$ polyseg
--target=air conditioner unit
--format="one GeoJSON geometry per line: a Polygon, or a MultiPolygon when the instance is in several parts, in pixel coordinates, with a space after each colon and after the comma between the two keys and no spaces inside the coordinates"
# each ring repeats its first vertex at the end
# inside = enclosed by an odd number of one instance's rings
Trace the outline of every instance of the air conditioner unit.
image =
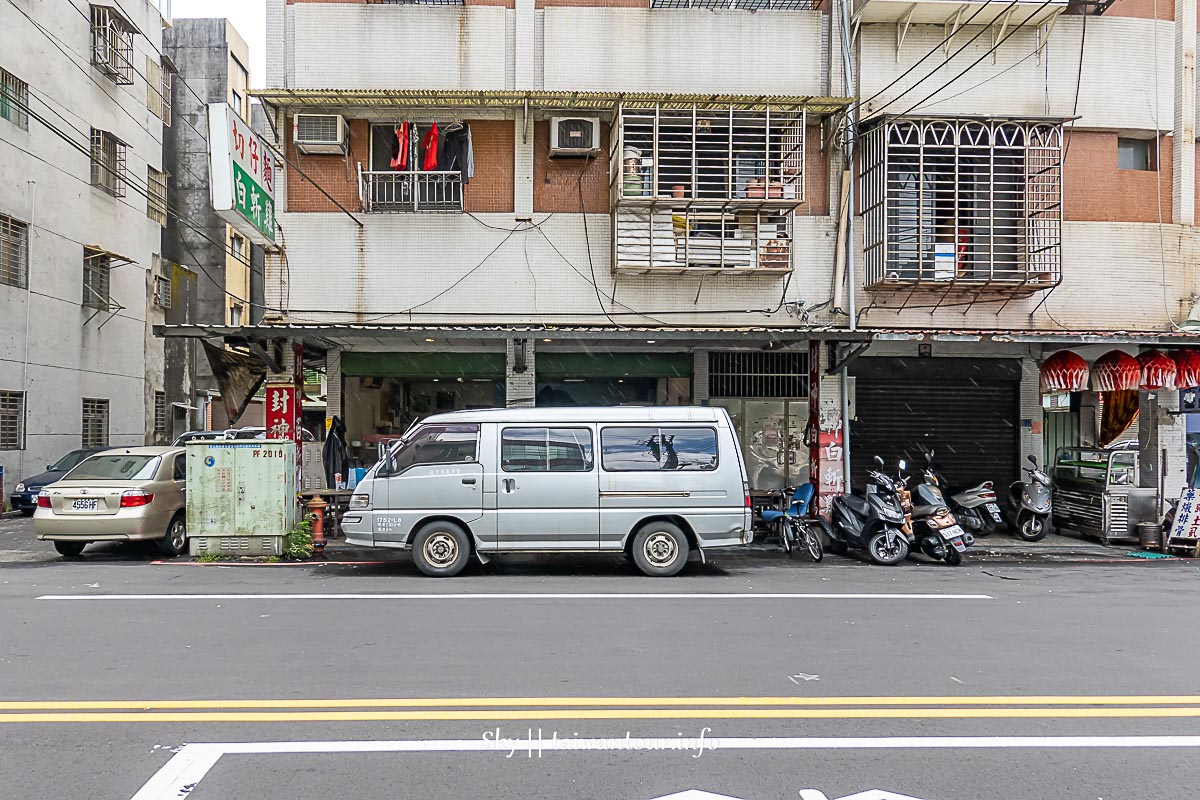
{"type": "Polygon", "coordinates": [[[550,122],[550,157],[580,157],[598,154],[600,150],[600,122],[598,118],[564,117],[551,117],[550,122]]]}
{"type": "Polygon", "coordinates": [[[294,119],[294,143],[300,152],[306,154],[345,154],[348,136],[346,119],[339,115],[311,114],[297,114],[294,119]]]}

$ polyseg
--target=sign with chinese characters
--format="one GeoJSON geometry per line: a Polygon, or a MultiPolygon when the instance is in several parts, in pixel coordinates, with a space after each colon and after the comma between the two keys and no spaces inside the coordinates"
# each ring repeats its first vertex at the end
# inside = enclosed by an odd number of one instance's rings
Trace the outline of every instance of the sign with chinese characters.
{"type": "Polygon", "coordinates": [[[278,172],[278,161],[267,145],[227,103],[208,105],[210,179],[211,201],[219,216],[253,242],[266,247],[275,246],[275,183],[278,172]]]}
{"type": "Polygon", "coordinates": [[[302,436],[300,430],[296,387],[290,383],[272,383],[267,385],[265,399],[266,439],[289,439],[295,441],[298,448],[302,445],[302,436]]]}
{"type": "Polygon", "coordinates": [[[1168,541],[1180,539],[1200,541],[1200,505],[1197,501],[1197,489],[1186,489],[1179,500],[1172,528],[1170,532],[1168,541]]]}

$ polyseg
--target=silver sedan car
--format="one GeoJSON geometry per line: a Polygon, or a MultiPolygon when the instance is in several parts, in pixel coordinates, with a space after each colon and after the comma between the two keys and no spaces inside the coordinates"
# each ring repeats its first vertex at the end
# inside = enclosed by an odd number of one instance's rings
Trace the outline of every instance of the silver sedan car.
{"type": "Polygon", "coordinates": [[[154,540],[164,555],[178,555],[186,548],[185,499],[186,450],[178,447],[131,447],[111,450],[87,458],[58,481],[44,488],[39,495],[33,526],[38,539],[52,542],[59,553],[68,557],[78,556],[89,542],[154,540]]]}

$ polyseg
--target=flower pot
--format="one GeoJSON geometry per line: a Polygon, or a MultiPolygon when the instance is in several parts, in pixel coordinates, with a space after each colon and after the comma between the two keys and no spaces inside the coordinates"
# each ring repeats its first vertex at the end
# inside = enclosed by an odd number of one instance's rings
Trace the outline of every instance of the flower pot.
{"type": "Polygon", "coordinates": [[[673,198],[679,199],[683,199],[685,196],[685,187],[682,185],[674,185],[671,190],[673,198]]]}

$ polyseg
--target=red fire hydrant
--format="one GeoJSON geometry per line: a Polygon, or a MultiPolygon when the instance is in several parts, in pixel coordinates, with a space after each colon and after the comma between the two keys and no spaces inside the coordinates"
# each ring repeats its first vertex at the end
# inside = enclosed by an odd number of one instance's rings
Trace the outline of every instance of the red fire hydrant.
{"type": "Polygon", "coordinates": [[[313,558],[324,558],[324,552],[326,543],[324,533],[324,513],[328,505],[319,495],[314,497],[306,505],[313,519],[312,531],[313,535],[313,558]]]}

